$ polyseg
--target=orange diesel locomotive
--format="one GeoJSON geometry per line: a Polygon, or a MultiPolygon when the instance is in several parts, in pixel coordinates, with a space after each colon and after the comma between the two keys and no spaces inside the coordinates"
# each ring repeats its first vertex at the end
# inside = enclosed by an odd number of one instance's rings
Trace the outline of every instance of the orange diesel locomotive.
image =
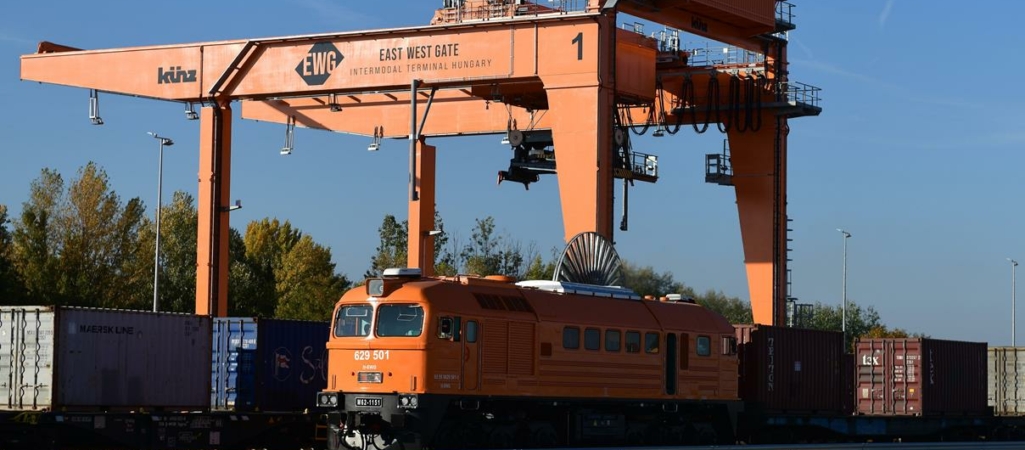
{"type": "Polygon", "coordinates": [[[388,269],[382,276],[346,293],[336,306],[328,348],[329,373],[327,389],[318,395],[318,405],[329,408],[329,445],[332,450],[376,448],[549,446],[593,443],[655,444],[667,442],[733,442],[730,418],[739,406],[735,331],[722,316],[674,295],[659,301],[645,300],[624,288],[551,281],[514,281],[507,277],[478,277],[424,278],[418,269],[388,269]]]}

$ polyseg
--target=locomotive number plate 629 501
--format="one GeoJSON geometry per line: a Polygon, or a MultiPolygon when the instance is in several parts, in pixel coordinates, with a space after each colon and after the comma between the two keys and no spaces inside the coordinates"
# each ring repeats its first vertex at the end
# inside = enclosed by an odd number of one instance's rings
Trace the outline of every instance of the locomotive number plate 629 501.
{"type": "Polygon", "coordinates": [[[379,407],[383,406],[383,399],[378,397],[356,397],[355,402],[357,407],[379,407]]]}

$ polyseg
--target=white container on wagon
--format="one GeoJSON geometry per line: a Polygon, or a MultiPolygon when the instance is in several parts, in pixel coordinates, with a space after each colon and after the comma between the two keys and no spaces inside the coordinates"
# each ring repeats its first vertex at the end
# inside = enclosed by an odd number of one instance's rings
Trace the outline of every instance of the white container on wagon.
{"type": "Polygon", "coordinates": [[[197,315],[70,307],[0,306],[0,410],[136,410],[140,409],[199,410],[208,406],[210,389],[211,318],[197,315]]]}
{"type": "Polygon", "coordinates": [[[988,360],[989,396],[988,403],[994,410],[994,414],[999,415],[1021,416],[1025,415],[1025,347],[989,347],[988,352],[988,360]]]}

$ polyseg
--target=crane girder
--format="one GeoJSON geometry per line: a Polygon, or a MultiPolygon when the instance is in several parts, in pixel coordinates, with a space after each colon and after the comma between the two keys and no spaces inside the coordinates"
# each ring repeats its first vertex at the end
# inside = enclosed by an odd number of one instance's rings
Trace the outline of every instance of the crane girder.
{"type": "Polygon", "coordinates": [[[579,58],[580,64],[567,64],[564,57],[552,57],[552,47],[541,46],[539,42],[564,42],[564,46],[593,54],[597,47],[596,15],[580,14],[527,20],[382,30],[235,41],[100,50],[66,51],[69,47],[53,45],[50,52],[21,56],[21,79],[173,101],[202,101],[215,96],[222,100],[300,97],[330,93],[358,93],[407,89],[411,79],[422,79],[425,86],[456,86],[498,84],[512,80],[547,76],[550,84],[594,83],[594,59],[579,58]]]}

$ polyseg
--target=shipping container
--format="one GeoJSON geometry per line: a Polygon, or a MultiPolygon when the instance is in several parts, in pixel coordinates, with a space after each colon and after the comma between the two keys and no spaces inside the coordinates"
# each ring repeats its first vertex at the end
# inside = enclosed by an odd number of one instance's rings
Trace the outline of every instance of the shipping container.
{"type": "Polygon", "coordinates": [[[213,336],[210,405],[214,410],[260,411],[294,411],[315,407],[317,393],[326,388],[326,347],[330,326],[329,322],[321,322],[244,318],[216,318],[213,324],[213,336]]]}
{"type": "Polygon", "coordinates": [[[856,411],[855,389],[856,381],[856,373],[855,354],[845,353],[842,358],[841,371],[841,376],[843,392],[842,401],[842,411],[844,415],[853,415],[856,411]]]}
{"type": "Polygon", "coordinates": [[[71,410],[84,409],[129,410],[139,409],[188,410],[206,409],[210,384],[208,366],[211,344],[211,321],[210,317],[182,314],[69,307],[1,306],[0,314],[0,410],[71,410]]]}
{"type": "Polygon", "coordinates": [[[844,406],[844,389],[839,389],[844,380],[842,373],[844,350],[843,334],[835,332],[761,325],[735,325],[738,343],[740,398],[746,402],[767,412],[778,412],[842,414],[844,406]]]}
{"type": "Polygon", "coordinates": [[[995,415],[1025,415],[1025,347],[989,347],[988,352],[988,405],[993,408],[995,415]]]}
{"type": "Polygon", "coordinates": [[[856,345],[857,380],[856,391],[858,413],[866,415],[982,415],[988,413],[987,394],[986,344],[919,338],[879,338],[859,340],[856,345]]]}

